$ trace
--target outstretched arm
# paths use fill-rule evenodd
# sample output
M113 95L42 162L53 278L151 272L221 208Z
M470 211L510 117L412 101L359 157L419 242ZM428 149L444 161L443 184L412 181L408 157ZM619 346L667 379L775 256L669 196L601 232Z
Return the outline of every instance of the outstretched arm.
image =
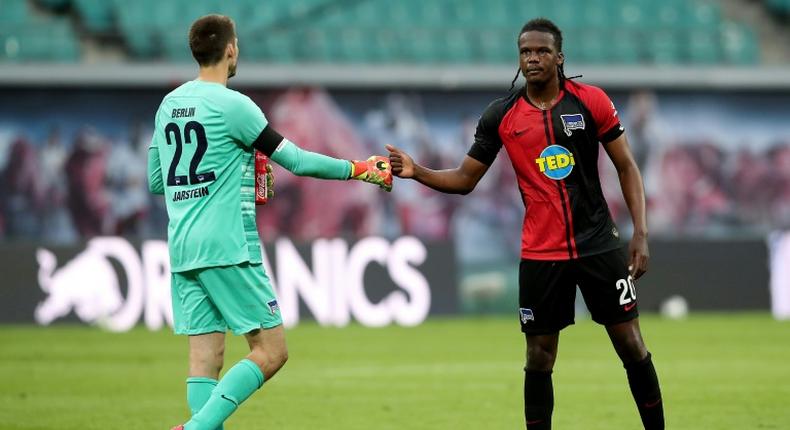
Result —
M302 149L292 142L282 137L272 130L269 142L278 142L266 144L257 141L252 146L268 155L275 162L291 172L299 176L306 176L324 179L346 180L355 179L375 184L387 191L391 191L392 185L391 169L385 157L371 157L366 161L343 160Z
M259 107L250 98L234 92L234 98L229 106L225 117L231 136L247 147L251 146L266 155L273 161L296 175L327 179L345 180L356 179L375 184L388 191L391 191L392 181L391 170L388 163L377 163L369 159L365 162L338 159L321 154L304 150L286 139L271 127Z
M444 193L459 194L467 194L473 190L479 181L486 172L489 166L467 155L462 162L460 166L454 169L434 170L427 168L415 163L407 153L391 145L385 145L390 154L390 161L394 175L403 178L411 178L433 189Z
M621 134L618 138L604 145L605 150L612 161L617 171L623 195L630 212L634 229L633 236L629 246L630 270L631 274L635 279L640 277L646 272L648 267L649 253L647 239L648 235L645 196L642 177L630 150L625 134Z
M299 176L307 176L326 179L346 180L350 178L352 165L349 161L338 159L321 154L301 149L295 144L285 139L283 139L279 146L270 156L273 161L292 173Z

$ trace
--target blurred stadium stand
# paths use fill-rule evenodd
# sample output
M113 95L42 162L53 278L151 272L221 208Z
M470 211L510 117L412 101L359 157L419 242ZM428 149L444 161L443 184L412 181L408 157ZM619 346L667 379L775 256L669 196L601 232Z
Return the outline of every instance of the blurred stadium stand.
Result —
M510 64L515 60L514 35L528 17L545 16L555 20L565 33L567 55L573 62L591 64L749 65L761 62L761 51L756 28L726 11L726 4L707 0L564 0L542 1L504 0L493 1L419 0L269 0L264 3L252 0L225 2L213 0L140 0L129 2L118 0L1 0L0 62L50 61L75 62L94 54L91 48L99 45L106 51L108 46L132 61L192 61L184 39L189 25L196 17L213 12L228 14L236 19L244 56L256 62L284 64L298 63L381 64ZM760 6L781 20L789 14L790 0L765 0Z
M0 272L16 266L31 268L12 281L22 290L37 282L31 252L17 253L16 243L70 246L62 261L76 254L83 241L100 234L161 239L167 223L161 200L152 199L145 186L145 164L152 114L164 91L196 76L187 43L188 26L199 16L217 11L237 20L242 63L231 85L251 95L277 128L309 149L341 156L380 151L386 142L405 147L436 168L452 168L467 150L481 108L507 90L517 68L516 35L525 21L541 15L556 21L564 31L567 75L584 74L583 81L604 87L618 105L645 180L653 237L666 241L656 249L656 289L639 299L652 308L671 294L683 294L694 308L765 307L767 299L753 288L767 283L765 244L770 231L790 229L790 65L790 0L226 0L0 0L0 151L0 249L23 258L27 266L8 260ZM265 240L286 236L306 244L318 237L411 236L445 245L453 240L459 270L436 265L484 297L476 304L470 299L467 310L507 309L515 296L518 235L524 209L506 161L499 161L481 183L475 198L461 201L401 182L401 191L375 205L345 203L364 195L341 188L278 176L278 204L267 208ZM611 212L621 227L630 225L615 173L604 163L601 170ZM697 239L711 240L692 248ZM677 260L690 263L678 270Z
M786 18L790 16L790 0L765 0L767 7L771 9L775 13L781 15Z

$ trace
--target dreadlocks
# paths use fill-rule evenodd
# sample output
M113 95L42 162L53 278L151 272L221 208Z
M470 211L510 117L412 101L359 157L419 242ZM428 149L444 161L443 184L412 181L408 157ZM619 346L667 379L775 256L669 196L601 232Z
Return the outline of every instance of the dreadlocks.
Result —
M529 21L524 25L519 33L517 40L526 32L535 31L549 33L553 35L557 52L562 52L562 47L563 39L561 30L551 21L545 18L536 18ZM560 88L562 88L566 79L573 79L580 76L568 78L564 75L564 68L562 63L557 66L558 71L559 83ZM511 83L510 91L513 89L518 78L521 73L520 67L519 67Z

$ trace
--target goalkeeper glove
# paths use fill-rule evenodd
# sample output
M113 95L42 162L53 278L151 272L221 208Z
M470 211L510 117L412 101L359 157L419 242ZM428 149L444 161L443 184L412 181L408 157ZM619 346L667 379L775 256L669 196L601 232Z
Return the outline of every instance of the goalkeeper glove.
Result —
M352 160L351 175L349 179L354 179L359 180L377 185L389 193L392 189L393 180L391 166L387 157L381 156L370 156L366 161Z

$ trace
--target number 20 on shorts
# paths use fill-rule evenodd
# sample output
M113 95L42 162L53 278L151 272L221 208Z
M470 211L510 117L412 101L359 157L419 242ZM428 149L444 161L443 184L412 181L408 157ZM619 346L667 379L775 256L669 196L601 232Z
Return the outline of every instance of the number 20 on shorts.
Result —
M619 301L620 305L626 305L636 300L636 295L634 282L633 277L629 275L627 278L616 280L616 287L619 292L620 290L620 297Z

